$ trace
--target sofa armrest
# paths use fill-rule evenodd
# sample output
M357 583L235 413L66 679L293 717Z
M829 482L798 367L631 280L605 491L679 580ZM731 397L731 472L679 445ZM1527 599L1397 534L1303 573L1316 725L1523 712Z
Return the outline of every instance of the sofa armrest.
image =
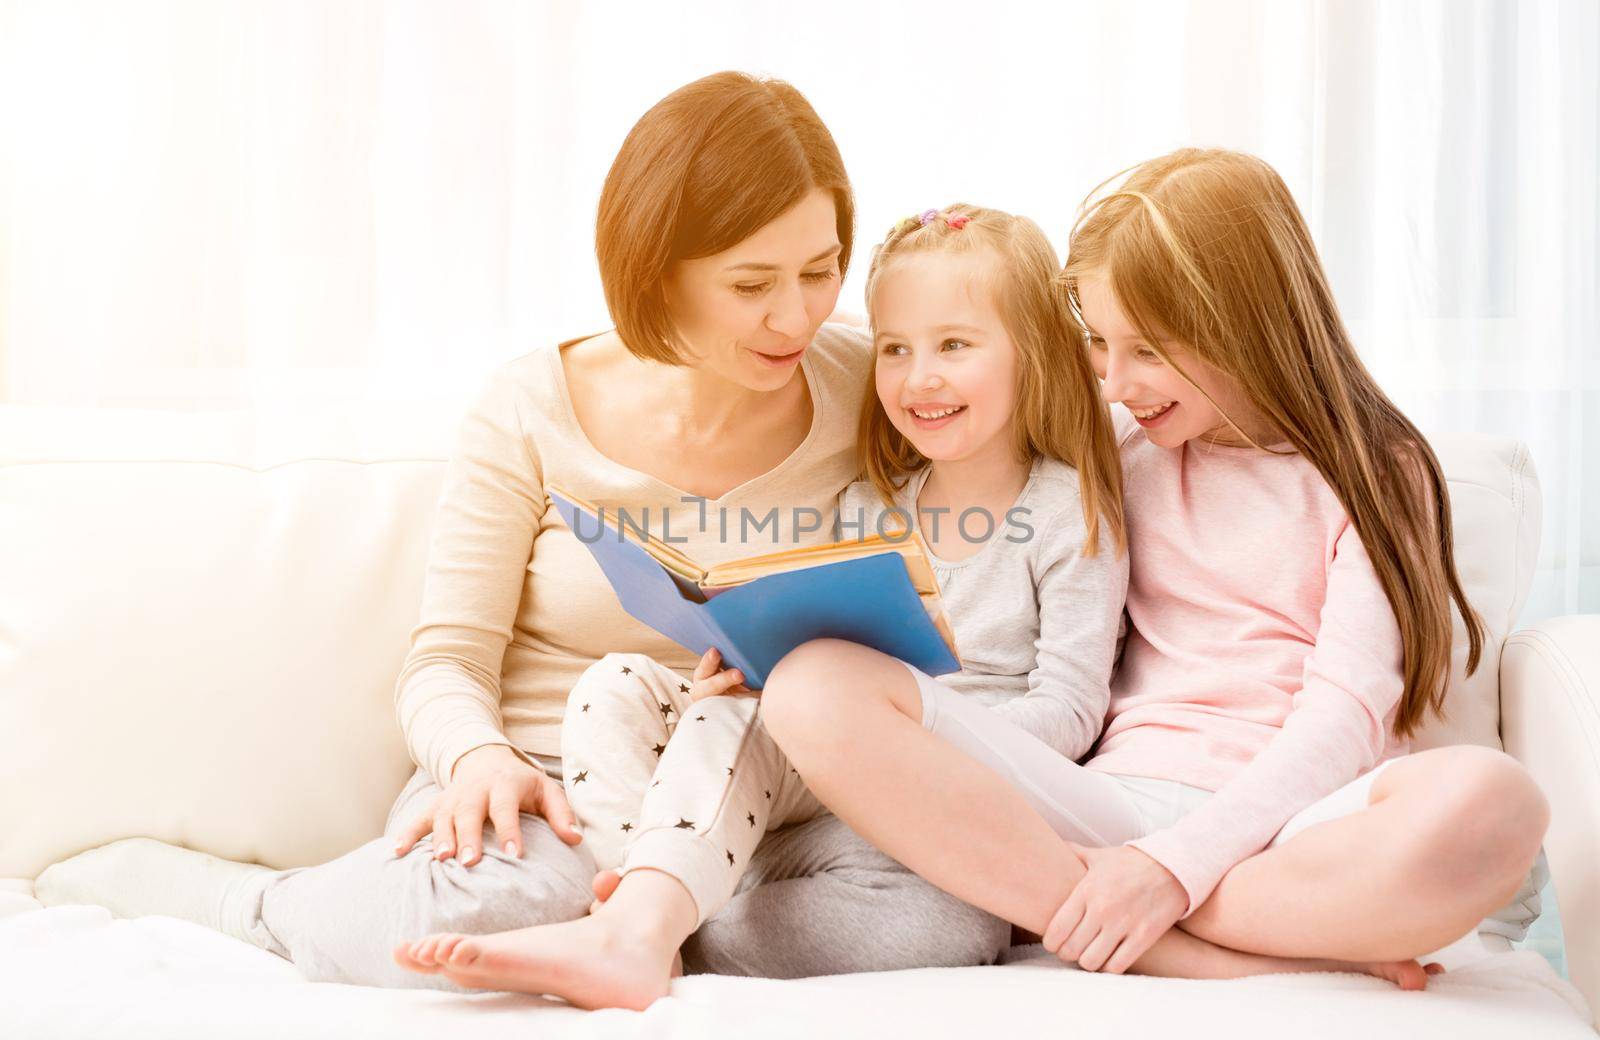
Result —
M30 910L42 908L42 904L35 899L33 881L25 879L0 878L0 920Z
M1549 800L1552 818L1545 845L1561 917L1570 977L1595 1009L1600 1009L1600 872L1594 868L1600 861L1600 615L1576 615L1546 620L1512 634L1503 645L1500 664L1501 728L1505 748L1529 769Z

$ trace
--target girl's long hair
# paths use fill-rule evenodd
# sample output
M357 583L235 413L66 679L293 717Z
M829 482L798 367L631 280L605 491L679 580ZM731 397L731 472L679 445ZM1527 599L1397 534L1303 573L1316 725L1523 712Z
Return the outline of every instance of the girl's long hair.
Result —
M1076 287L1084 278L1103 278L1148 345L1181 374L1184 370L1159 343L1168 335L1236 381L1254 407L1330 484L1362 540L1400 628L1405 688L1393 722L1397 736L1411 736L1428 711L1441 712L1450 674L1453 606L1465 622L1468 674L1477 668L1483 651L1484 626L1463 592L1454 561L1448 491L1439 462L1426 439L1381 390L1363 364L1341 319L1306 224L1284 182L1267 163L1252 156L1223 150L1184 149L1134 167L1117 186L1114 177L1092 192L1072 233L1063 279L1081 319Z
M1099 396L1096 379L1082 347L1084 333L1077 324L1059 273L1058 258L1042 230L1032 220L989 208L956 203L927 223L903 220L874 251L865 293L870 315L878 282L904 256L932 253L993 255L996 263L988 287L1017 353L1017 386L1013 426L1015 458L1025 463L1042 454L1075 467L1086 530L1084 554L1095 555L1105 532L1118 553L1125 548L1120 461L1108 409ZM907 476L929 463L890 421L875 392L869 389L864 401L859 434L861 468L887 504Z

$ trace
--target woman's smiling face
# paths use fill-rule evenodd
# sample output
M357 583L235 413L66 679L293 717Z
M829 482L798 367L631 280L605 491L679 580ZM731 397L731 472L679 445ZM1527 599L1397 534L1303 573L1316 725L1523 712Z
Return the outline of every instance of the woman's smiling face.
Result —
M664 284L669 312L693 362L738 385L762 392L779 389L788 382L822 323L833 310L841 288L836 210L832 194L818 188L740 243L711 256L677 262Z
M874 334L876 392L891 422L925 458L939 462L968 459L990 451L1010 451L1017 376L1016 349L996 307L992 288L999 259L987 252L952 254L930 252L905 255L881 275L869 304Z

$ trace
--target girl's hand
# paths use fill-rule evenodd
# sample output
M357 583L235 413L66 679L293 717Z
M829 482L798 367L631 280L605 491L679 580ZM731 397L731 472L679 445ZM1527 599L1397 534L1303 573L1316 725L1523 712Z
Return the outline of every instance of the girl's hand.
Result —
M737 669L720 670L721 660L720 652L714 647L707 650L698 663L692 677L690 696L692 702L718 695L756 695L744 686L742 672Z
M1172 873L1142 851L1130 846L1099 848L1073 846L1089 870L1051 921L1044 936L1044 947L1064 961L1075 962L1084 970L1123 973L1180 919L1189 902L1186 890Z
M459 854L461 865L470 867L481 859L484 820L489 819L506 853L519 858L522 852L521 811L541 815L549 822L554 832L570 846L583 840L561 783L523 761L506 745L484 745L458 758L447 786L435 800L431 808L402 831L395 847L396 857L406 854L422 837L432 831L435 859L444 860Z

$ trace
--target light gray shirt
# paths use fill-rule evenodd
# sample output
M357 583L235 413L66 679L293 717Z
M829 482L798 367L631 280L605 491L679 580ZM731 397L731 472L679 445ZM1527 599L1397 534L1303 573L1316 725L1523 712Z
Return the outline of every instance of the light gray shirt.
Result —
M1076 469L1058 460L1038 458L1014 506L1003 516L988 518L980 511L965 516L926 511L929 530L936 521L940 534L954 529L962 539L987 542L974 554L956 562L930 556L963 664L962 671L937 678L949 687L983 702L1072 760L1082 757L1098 738L1109 704L1109 682L1123 632L1123 611L1128 579L1128 555L1117 552L1102 523L1099 551L1093 556L1084 555L1085 528ZM841 494L839 519L846 538L894 527L894 507L908 520L930 470L926 467L906 480L889 507L869 481L854 482Z

